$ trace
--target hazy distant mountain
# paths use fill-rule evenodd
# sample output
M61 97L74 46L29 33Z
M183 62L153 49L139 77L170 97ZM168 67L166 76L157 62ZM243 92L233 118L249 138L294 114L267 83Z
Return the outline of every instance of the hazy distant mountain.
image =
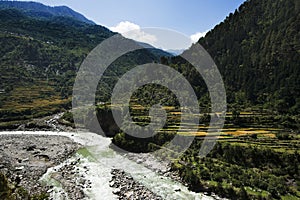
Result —
M52 17L68 17L73 18L79 21L91 24L95 24L94 22L88 19L81 14L76 12L69 8L65 6L57 6L53 7L44 5L40 3L34 2L30 2L10 1L0 1L0 9L8 9L8 8L21 10L27 14L28 16L40 18L48 19Z
M165 56L175 56L179 55L187 49L167 49L169 50L164 50L165 55L166 54ZM153 48L158 49L147 43L139 42L138 42L142 47L147 48L151 48L149 49Z
M182 54L186 49L168 49L170 50L165 50L175 56Z

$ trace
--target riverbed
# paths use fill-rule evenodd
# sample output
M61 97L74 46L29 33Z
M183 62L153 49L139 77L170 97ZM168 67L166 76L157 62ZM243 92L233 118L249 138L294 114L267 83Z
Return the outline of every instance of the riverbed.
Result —
M82 187L84 194L84 199L92 199L99 200L103 199L107 200L119 198L117 194L116 188L110 186L113 184L111 183L113 176L111 172L115 169L122 170L136 181L155 194L163 199L214 199L218 197L212 197L199 193L195 193L188 190L188 188L179 182L175 181L170 178L163 175L150 168L143 165L143 163L134 161L126 156L119 154L109 147L111 143L111 139L86 131L72 132L31 131L14 131L12 132L1 132L0 134L31 135L65 136L84 147L77 152L70 158L59 165L49 168L45 174L41 177L40 182L47 184L53 188L47 192L50 192L52 199L68 199L68 191L65 190L61 179L61 181L53 176L61 167L68 166L71 162L74 166L70 166L70 174L73 170L76 176L83 178L85 181ZM155 163L156 168L159 168L159 164ZM78 184L77 178L74 182Z

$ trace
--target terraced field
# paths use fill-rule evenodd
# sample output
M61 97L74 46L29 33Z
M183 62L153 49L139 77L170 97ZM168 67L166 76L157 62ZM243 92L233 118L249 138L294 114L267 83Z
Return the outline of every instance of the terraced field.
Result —
M241 125L234 123L232 112L226 112L225 124L220 133L214 134L210 132L210 136L218 137L219 142L228 142L233 145L271 148L276 151L293 153L300 148L300 136L296 134L291 130L288 130L274 125L272 120L275 118L267 113L260 113L256 111L252 112L247 111L239 113L238 119L242 122ZM182 113L180 109L172 106L164 106L163 108L167 114L167 121L164 127L157 132L160 133L167 133L171 134L175 133L187 136L196 136L196 139L202 140L207 135L207 131L209 128L209 120L211 115L215 113L209 113L199 114L200 122L195 128L199 130L196 132L190 132L191 124L180 123ZM134 122L139 125L144 126L150 123L149 110L150 109L139 104L132 103L130 107L130 111ZM111 108L117 107L121 105L105 105ZM179 131L180 124L182 126Z
M232 123L232 112L226 112L226 121L224 127L221 131L219 138L226 138L240 136L248 136L255 135L261 138L265 137L268 138L272 138L276 137L276 134L280 133L284 129L275 127L270 119L264 120L262 125L259 121L255 122L255 120L259 120L259 118L268 117L267 113L241 112L239 115L239 119L250 122L247 124L243 124L243 127ZM215 115L215 113L207 113L199 114L200 122L197 126L192 128L198 128L198 132L188 132L192 124L184 123L180 122L182 115L182 113L180 109L170 106L164 106L163 109L167 112L168 116L166 124L163 129L160 130L160 132L174 132L178 131L180 125L184 127L177 133L190 136L197 136L202 137L207 135L207 131L209 128L209 122L210 116ZM131 114L135 122L140 125L146 125L150 122L150 118L148 115L150 109L138 104L133 104L130 108ZM108 106L112 108L115 106Z
M163 107L167 114L167 120L164 127L158 131L156 135L151 138L143 140L136 139L123 133L115 134L113 142L123 149L135 152L143 152L152 151L162 148L166 151L161 155L164 158L169 156L173 153L172 149L167 149L165 145L172 139L175 133L185 136L195 136L195 139L190 147L180 158L172 160L172 169L178 173L184 182L188 183L191 189L195 191L214 192L222 195L226 197L241 199L271 199L275 198L290 199L297 199L300 197L299 162L300 137L296 130L288 129L278 123L276 113L269 112L264 110L256 109L242 111L238 113L230 112L226 112L225 123L220 133L209 134L219 138L214 147L206 157L199 156L199 151L203 143L204 138L208 135L209 124L211 116L220 114L218 113L204 113L197 115L200 119L199 124L195 125L187 123L181 123L182 111L178 108L170 106ZM135 123L142 126L148 125L151 121L149 115L150 107L145 107L133 101L130 106L130 113ZM121 105L103 105L109 108L119 107ZM193 132L189 131L191 126L197 130Z
M30 85L18 86L8 93L4 93L0 94L0 99L4 100L0 106L0 125L7 123L16 123L17 121L30 119L50 115L56 113L62 110L70 107L71 103L71 98L62 98L59 93L60 92L55 91L51 84L45 81L40 81L38 85Z

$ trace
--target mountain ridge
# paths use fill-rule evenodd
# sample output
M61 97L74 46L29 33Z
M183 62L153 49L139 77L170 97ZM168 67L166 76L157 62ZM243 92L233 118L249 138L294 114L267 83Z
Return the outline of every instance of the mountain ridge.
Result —
M77 12L66 6L47 6L41 3L34 2L30 1L26 2L16 1L2 1L4 0L0 1L0 9L5 9L12 8L24 11L29 16L34 17L38 17L44 19L48 19L52 17L59 17L57 16L64 17L68 17L76 19L76 20L90 24L95 24L94 22L88 19L83 15Z
M4 121L23 120L52 114L70 108L71 102L72 89L76 73L82 62L91 50L106 39L116 34L105 27L98 25L86 23L70 17L58 16L47 18L34 17L21 9L11 8L0 9L0 44L2 47L0 51L0 71L1 75L0 80L0 123ZM169 54L158 49L143 49L125 55L116 60L107 72L108 82L110 83L105 83L98 89L96 102L103 98L108 99L111 89L111 84L129 68L136 65L155 62L159 62L161 56L165 56Z

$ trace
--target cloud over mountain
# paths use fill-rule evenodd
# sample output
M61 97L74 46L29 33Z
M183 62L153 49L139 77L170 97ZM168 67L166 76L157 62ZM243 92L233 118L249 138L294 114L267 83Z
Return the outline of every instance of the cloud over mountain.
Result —
M110 30L117 32L121 34L125 37L141 42L149 43L150 44L154 44L157 40L157 39L154 35L144 32L139 25L136 24L128 21L122 21L114 27L110 27Z

